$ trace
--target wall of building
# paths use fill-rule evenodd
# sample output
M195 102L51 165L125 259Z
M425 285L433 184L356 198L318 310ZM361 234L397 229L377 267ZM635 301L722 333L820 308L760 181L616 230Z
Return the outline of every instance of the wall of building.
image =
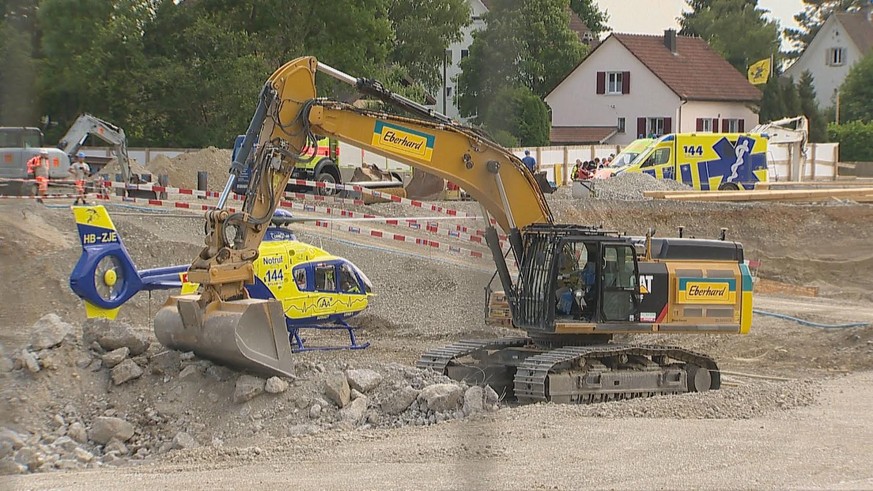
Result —
M625 118L626 132L615 135L608 143L623 145L631 142L637 138L637 117L671 117L676 125L679 97L653 74L615 38L610 37L599 47L556 88L546 98L546 102L552 109L552 126L616 126L619 117ZM597 72L630 72L630 94L596 94Z
M677 118L681 123L676 125L676 132L693 132L697 131L697 118L719 119L719 128L716 128L716 132L721 131L721 121L725 119L741 119L745 121L744 125L746 132L757 125L759 121L758 116L748 104L732 102L714 102L690 101L680 107Z
M831 16L800 58L786 70L785 75L793 77L796 83L800 79L804 71L809 70L813 75L817 101L821 109L835 106L835 92L841 85L852 66L864 56L851 40L843 27L837 20L836 16ZM827 62L828 50L831 48L845 48L846 52L845 64L839 66L830 66Z

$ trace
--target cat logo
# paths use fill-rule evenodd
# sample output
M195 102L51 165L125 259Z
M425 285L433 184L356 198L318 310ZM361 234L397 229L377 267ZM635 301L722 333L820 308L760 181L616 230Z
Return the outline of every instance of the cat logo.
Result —
M640 281L640 294L647 294L651 293L652 289L653 275L640 275L639 279Z

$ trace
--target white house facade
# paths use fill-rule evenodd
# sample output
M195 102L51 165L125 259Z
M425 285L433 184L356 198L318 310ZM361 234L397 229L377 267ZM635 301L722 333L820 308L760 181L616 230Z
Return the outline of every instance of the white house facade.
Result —
M838 89L839 89L853 65L862 59L873 46L873 23L871 19L872 11L869 7L859 12L839 13L829 16L819 31L799 58L786 70L784 75L792 77L795 82L799 81L803 73L808 70L813 76L817 102L821 108L835 107Z
M544 99L552 111L552 144L587 144L591 143L626 144L638 138L674 132L716 131L743 131L759 123L755 108L762 94L701 39L675 35L675 31L669 30L662 36L611 34Z

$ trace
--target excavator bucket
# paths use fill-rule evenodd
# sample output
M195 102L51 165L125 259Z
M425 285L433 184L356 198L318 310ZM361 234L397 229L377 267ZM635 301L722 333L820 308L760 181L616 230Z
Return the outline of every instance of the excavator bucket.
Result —
M405 188L407 197L411 199L429 201L441 199L445 188L445 180L439 177L424 171L414 170L412 178Z
M350 184L355 184L376 191L401 197L408 197L404 189L402 179L398 174L381 170L376 165L372 164L363 163L361 167L355 169ZM362 194L361 198L365 204L388 202L387 200L366 194Z
M250 299L220 302L202 312L198 304L199 294L171 296L154 318L154 331L159 341L168 348L183 351L193 351L197 356L240 369L270 375L293 376L292 351L281 302L274 300Z

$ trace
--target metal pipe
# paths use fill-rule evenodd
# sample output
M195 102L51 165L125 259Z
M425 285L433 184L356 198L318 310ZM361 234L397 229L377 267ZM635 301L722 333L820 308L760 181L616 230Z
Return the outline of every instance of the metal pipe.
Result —
M259 97L259 102L245 135L243 142L232 163L229 172L229 178L219 198L217 205L217 209L223 209L236 181L239 174L245 169L248 158L255 141L261 130L264 121L266 117L267 110L275 98L275 93L268 82L263 87Z
M330 76L335 79L345 83L353 86L357 86L357 78L354 77L321 62L317 62L317 70Z
M510 229L514 229L517 228L513 218L511 209L501 177L498 171L494 173L498 190L506 215L508 223Z

